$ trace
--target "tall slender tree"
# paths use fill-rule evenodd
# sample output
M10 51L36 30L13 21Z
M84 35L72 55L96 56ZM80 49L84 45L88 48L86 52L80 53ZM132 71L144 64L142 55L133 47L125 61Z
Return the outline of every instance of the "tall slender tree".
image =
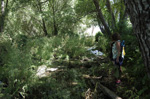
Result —
M133 26L134 32L138 40L140 49L141 51L145 66L146 66L147 72L150 79L150 0L125 0L125 4L127 8L127 13L129 14L130 18L131 21Z
M104 26L106 31L108 35L111 35L111 32L109 26L107 24L105 19L101 10L101 6L100 8L99 3L97 0L93 0L93 2L95 6L98 13L98 16Z
M4 10L5 12L4 5L4 0L1 0L1 14L0 19L1 17L0 23L1 21L0 26L0 32L3 32L4 24Z
M54 32L53 30L54 33L52 34L57 35L58 34L58 30L56 22L55 15L56 11L55 6L56 2L55 4L55 0L52 0L53 4L52 7L53 19L53 26Z
M113 12L111 7L110 0L106 0L106 5L111 17L112 22L111 20L112 24L111 25L112 29L115 29L116 27L116 20Z
M8 12L8 0L6 0L6 2L3 0L1 0L1 8L0 21L0 32L1 34L4 30L4 24L6 15Z
M42 23L43 27L42 25L43 31L45 36L48 36L48 34L45 21L43 17L42 18ZM42 12L43 14L42 7L40 0L38 0L38 4L37 7L41 14Z

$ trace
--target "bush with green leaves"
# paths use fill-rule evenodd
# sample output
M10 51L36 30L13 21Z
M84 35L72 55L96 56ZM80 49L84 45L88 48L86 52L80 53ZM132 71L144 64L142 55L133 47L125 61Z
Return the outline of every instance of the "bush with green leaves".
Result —
M67 69L61 72L52 74L51 77L47 77L39 79L37 79L34 83L34 81L29 84L31 85L27 85L29 86L25 88L25 93L26 91L25 97L31 99L29 98L34 98L34 99L38 98L45 99L60 99L58 98L65 99L76 99L83 98L82 94L87 88L85 81L81 78L81 74L79 73L79 69ZM74 82L78 84L77 85L73 85Z
M56 37L51 37L49 38L45 37L30 39L32 38L26 38L26 44L20 49L21 46L17 44L22 43L20 42L12 42L8 40L6 42L2 42L1 45L1 52L2 64L3 64L0 68L0 79L6 86L5 88L4 86L3 96L1 97L16 98L14 97L18 98L26 96L30 95L33 96L28 92L29 90L30 92L31 91L32 83L34 83L34 79L36 84L37 83L38 83L34 77L34 73L36 73L35 68L37 67L32 68L32 64L33 65L37 66L41 64L51 65L46 63L47 60L50 61L50 64L53 60L53 58L61 56L63 54L67 55L74 58L77 57L84 55L85 53L84 43L85 43L84 39L83 39L76 37L77 38L67 37L63 38L63 37L58 36ZM55 97L59 97L58 93L53 96ZM45 86L41 86L39 87L47 88L49 88ZM37 89L38 91L38 87L34 87L36 91ZM60 91L58 90L54 90L53 88L53 91ZM74 72L75 71L70 71L73 72L73 73L70 74L74 74ZM25 88L29 88L29 89L27 92L27 89ZM50 89L46 90L48 91ZM43 91L45 90L40 90Z
M104 35L100 32L97 32L95 36L95 41L98 42L100 37Z
M30 53L28 51L24 51L20 50L16 44L14 43L13 45L12 42L9 40L5 40L7 41L2 42L0 46L1 46L1 56L0 56L3 60L2 59L3 64L0 68L1 72L0 73L0 78L1 82L3 82L5 86L3 86L4 90L3 91L3 95L2 97L12 98L13 97L19 97L19 92L21 92L24 85L28 83L31 78L31 74L32 75L29 69L32 63Z
M84 40L85 44L85 46L90 47L94 45L95 43L94 39L95 41L94 36L90 36L88 37L89 36L81 38Z
M109 39L103 35L104 36L100 36L97 44L97 49L101 51L106 54L107 52L108 54L107 50L109 47L109 43L112 41L109 41Z
M77 37L70 37L66 38L66 39L64 43L64 47L63 45L62 49L66 55L67 55L71 58L79 58L84 55L85 55L86 50L85 45L85 40L81 38Z

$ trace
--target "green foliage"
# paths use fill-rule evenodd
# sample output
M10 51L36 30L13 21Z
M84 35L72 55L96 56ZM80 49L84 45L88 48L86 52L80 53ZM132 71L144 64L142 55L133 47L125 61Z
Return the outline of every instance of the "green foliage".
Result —
M98 42L99 38L104 35L100 32L99 32L97 33L96 33L95 37L95 41Z
M4 31L5 32L1 33L0 39L0 98L10 99L11 98L19 99L20 98L41 98L48 99L46 98L55 99L79 99L83 98L82 94L83 95L87 88L86 81L82 78L82 74L80 72L81 61L86 57L90 57L86 48L95 45L94 37L82 37L74 34L79 32L80 23L82 23L81 19L87 16L85 22L88 26L93 25L97 25L97 15L95 11L95 7L92 0L76 0L75 5L71 5L73 1L67 0L48 0L44 1L40 0L9 0L7 4L6 3L4 8L8 7L7 8L5 14L4 27ZM129 25L129 19L125 20L122 20L125 11L125 7L121 1L117 0L113 0L111 3L112 10L115 16L117 25L116 29L112 30L121 34L123 40L125 40L126 48L125 46L126 54L123 66L124 70L123 71L123 80L125 87L115 90L121 95L126 98L149 98L150 81L147 76L145 67L144 66L138 44L134 34L132 34L132 28L130 23ZM42 64L46 65L50 67L55 67L56 64L63 65L65 67L62 72L57 73L47 78L38 79L35 75L37 67ZM88 64L92 66L87 73L85 68L84 73L96 76L103 75L105 76L109 74L112 69L111 65L106 60L106 63L100 63L100 67L94 67L95 64ZM97 49L101 51L106 55L108 55L109 43L109 39L105 35L101 35L99 31L95 37ZM106 6L105 0L100 1L100 6L105 19L109 26L111 26L112 19L111 15ZM68 69L68 65L72 65L79 69ZM49 37L44 37L44 29L46 29ZM53 36L56 28L58 32L58 36ZM73 63L71 60L75 60L76 59L77 61ZM73 82L77 83L77 85L73 85ZM4 0L5 2L8 0ZM57 64L53 63L57 62Z
M50 97L57 98L67 98L73 95L75 97L81 97L80 91L77 94L71 92L75 92L77 90L81 90L83 87L87 87L83 84L86 82L80 82L80 80L77 75L79 73L75 70L67 70L67 73L64 74L62 78L62 85L64 81L67 84L67 83L72 81L77 82L79 81L79 85L72 89L71 88L67 89L64 89L68 86L66 85L62 86L55 80L54 79L50 79L43 81L38 80L33 76L36 72L36 65L44 64L49 66L51 65L53 60L57 58L60 59L64 59L63 56L73 58L81 57L85 55L86 49L84 48L86 41L85 43L85 38L79 38L78 36L72 37L68 36L64 38L59 36L55 37L47 38L48 37L36 38L28 38L21 35L17 36L15 37L17 37L16 41L12 42L10 40L6 40L6 41L1 43L0 45L1 51L1 57L0 55L2 65L0 68L1 72L0 73L0 81L1 81L8 87L2 87L2 89L4 89L2 97L15 98L13 97L19 98L20 96L23 97L36 97L34 98L40 97L44 98L43 95L47 98L52 98ZM50 92L55 93L55 94L51 95L53 94L45 95Z
M85 86L85 81L78 76L77 76L79 72L79 70L71 69L72 70L62 71L64 72L54 74L52 77L47 77L49 78L43 78L39 80L38 79L35 83L31 83L26 89L26 93L27 92L26 98L33 98L37 99L35 98L50 99L60 99L58 98L65 99L73 99L82 98L81 94L84 90L85 92L86 84ZM78 85L73 85L74 82L78 83L76 84ZM53 77L54 76L56 76L56 78ZM57 80L58 78L59 80L59 81Z
M87 15L92 13L88 13L91 12L95 9L92 1L90 0L76 0L75 10L78 15L78 16L82 16Z
M18 35L15 40L16 40L17 47L21 49L22 48L26 45L27 41L27 36L23 35Z
M22 36L15 36L18 38L13 42L8 40L1 42L0 46L2 52L0 57L2 62L2 65L0 69L0 80L8 87L1 87L1 90L4 90L1 97L16 98L24 97L29 98L33 97L36 98L38 97L43 98L81 98L87 87L85 81L81 78L82 74L79 74L80 69L68 69L65 66L66 72L65 70L61 73L52 76L52 78L46 78L38 79L33 76L38 65L44 64L51 67L54 60L59 60L61 64L69 65L73 65L77 67L81 66L81 63L74 63L68 62L72 59L81 59L87 55L86 47L93 46L95 40L91 37L84 37L80 38L79 36L58 36L47 38L49 37L34 38L30 38L26 37ZM122 33L122 37L126 42L126 55L123 67L125 68L124 73L129 75L123 78L126 79L125 83L126 87L117 90L119 91L116 91L120 93L124 92L123 97L137 98L142 96L149 92L149 85L148 87L149 82L148 78L144 72L145 71L144 66L140 57L140 52L138 48L137 43L134 37L130 33L126 33L126 35ZM99 72L99 71L103 71L100 74L103 75L109 74L112 69L108 63L101 63L101 67L94 67L92 63L93 67L89 69L88 74L95 76L99 76ZM98 43L97 42L98 49L102 49L103 52L107 54L107 49L109 45L108 39L104 36L100 36ZM72 87L73 86L69 85L73 82L77 83L77 85ZM64 63L60 60L66 60L67 58L68 64ZM23 44L25 46L19 46ZM25 43L24 40L22 40L25 39ZM55 79L60 79L58 80Z
M82 46L84 46L84 39L77 37L67 37L67 41L66 39L65 44L63 47L63 51L68 55L69 55L70 58L79 58L84 55L85 55L86 49ZM81 42L78 42L79 41Z
M31 61L31 57L29 53L25 51L20 50L17 46L16 44L12 45L11 46L11 41L8 40L6 43L6 41L1 44L1 56L0 56L3 60L2 59L3 64L0 68L1 72L0 73L1 77L0 75L0 79L5 85L6 86L7 86L3 92L4 93L4 97L6 96L10 98L15 96L18 97L19 93L20 92L21 92L24 85L24 84L28 83L29 79L30 79L31 75L30 71L28 69L30 66L32 62Z
M97 47L98 50L102 51L102 52L107 54L107 52L106 52L109 46L109 42L110 42L108 38L107 37L103 35L104 36L100 36L98 40Z
M94 45L95 44L94 37L89 37L91 36L87 37L83 37L82 40L84 40L84 45L90 47Z

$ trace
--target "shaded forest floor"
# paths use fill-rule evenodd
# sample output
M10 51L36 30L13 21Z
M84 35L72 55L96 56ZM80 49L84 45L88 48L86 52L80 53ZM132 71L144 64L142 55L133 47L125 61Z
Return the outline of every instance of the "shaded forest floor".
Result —
M86 57L87 58L81 59L83 60L75 59L71 59L68 61L57 59L57 58L53 60L53 62L51 68L57 68L57 70L52 72L53 71L49 71L45 72L46 77L42 77L41 76L40 81L44 81L45 83L52 80L47 80L49 79L53 79L54 81L54 86L52 87L56 88L55 91L53 89L52 91L57 92L54 94L58 94L58 96L53 98L75 99L79 99L83 98L90 99L109 99L109 97L104 94L98 87L98 83L100 83L108 88L114 92L121 97L122 97L122 94L124 94L124 90L125 86L127 89L127 76L124 74L122 74L122 79L121 77L122 82L119 85L115 83L115 79L112 75L112 70L110 69L114 67L113 66L109 61L107 58L99 57L95 57L94 59L90 59ZM42 98L43 97L39 95L40 91L37 95ZM96 84L93 84L93 80L94 82Z
M148 85L149 85L148 81L141 68L144 67L140 67L142 62L138 61L137 65L134 60L133 62L134 57L124 58L126 59L122 67L122 71L123 71L121 79L122 83L118 85L115 83L115 79L112 72L114 68L114 66L107 56L108 52L104 50L106 45L99 42L95 45L98 45L91 51L98 49L102 48L102 52L107 53L102 56L96 56L89 51L88 48L93 48L94 42L92 44L93 39L69 37L65 38L56 37L54 38L38 38L33 40L29 39L27 45L20 47L22 44L13 46L7 42L3 44L4 48L9 49L6 52L3 48L2 52L2 60L5 65L1 66L0 89L1 95L0 93L0 98L4 99L8 99L12 98L17 99L73 99L109 99L109 97L103 93L103 90L99 87L99 83L105 86L124 99L138 99L145 96L149 97L149 89ZM39 71L41 66L43 71L39 74L38 69ZM101 47L97 48L100 43ZM131 64L135 66L128 66ZM129 53L125 56L130 55ZM104 39L100 41L105 41Z

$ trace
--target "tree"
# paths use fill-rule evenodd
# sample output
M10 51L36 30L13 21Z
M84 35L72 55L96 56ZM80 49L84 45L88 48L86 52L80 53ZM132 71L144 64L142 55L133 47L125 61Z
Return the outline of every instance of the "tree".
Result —
M107 31L108 35L112 34L111 33L111 32L108 26L102 13L101 8L99 5L99 2L97 0L93 0L94 3L98 13L98 16L104 26L106 31Z
M71 0L47 0L49 1L48 6L47 17L49 18L48 20L49 28L50 26L53 33L53 35L57 35L62 34L70 33L75 30L74 29L76 22L76 16L74 16L75 14L74 9L73 9L71 4Z
M4 0L1 0L1 19L0 32L4 31L3 30L3 26L4 22L3 23L4 15Z
M120 24L124 22L125 21L121 21L124 20L126 18L125 7L123 0L75 0L77 1L76 3L75 10L77 14L78 15L82 18L86 17L85 16L89 18L90 16L90 22L91 20L97 22L97 25L98 23L100 29L103 34L110 35L112 31L113 32L114 32L118 31L116 32L122 33L120 32L119 32L122 28L123 27L119 26Z
M47 36L48 36L48 34L45 21L43 17L42 18L42 22L44 35ZM42 8L41 2L38 0L37 0L38 4L37 3L37 7L40 13L43 13Z
M6 5L4 1L5 0L1 0L1 9L0 22L0 33L4 31L4 27L5 15L7 11L8 0L6 0Z
M106 0L106 5L110 14L111 18L112 22L111 20L112 24L112 29L115 29L116 27L116 20L114 14L112 10L111 5L109 0Z
M133 26L134 32L138 40L140 49L142 54L142 56L144 60L144 66L145 64L147 71L149 79L150 77L150 0L125 0L125 4L127 8L127 13L129 14L131 22Z

